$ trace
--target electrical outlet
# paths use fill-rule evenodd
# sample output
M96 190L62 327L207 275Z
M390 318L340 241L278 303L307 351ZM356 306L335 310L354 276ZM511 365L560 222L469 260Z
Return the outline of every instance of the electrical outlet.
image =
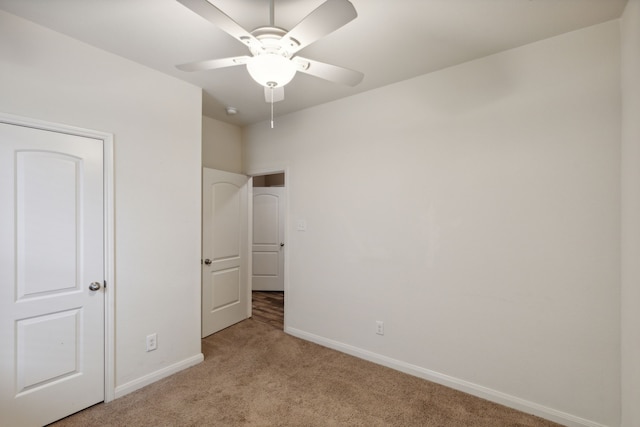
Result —
M382 321L376 321L376 334L380 335L384 335L384 322Z
M157 335L158 334L154 333L146 336L146 350L147 352L152 351L157 349Z

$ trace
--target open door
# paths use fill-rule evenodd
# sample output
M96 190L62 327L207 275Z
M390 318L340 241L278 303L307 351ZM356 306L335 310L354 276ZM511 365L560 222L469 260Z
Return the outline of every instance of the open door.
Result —
M202 328L201 333L203 338L249 317L249 288L247 268L248 250L248 177L241 175L207 168L203 168L203 251L202 294Z

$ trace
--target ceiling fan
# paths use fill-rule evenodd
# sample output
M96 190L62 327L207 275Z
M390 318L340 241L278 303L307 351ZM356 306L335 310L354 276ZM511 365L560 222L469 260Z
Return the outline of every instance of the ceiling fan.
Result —
M288 31L274 25L274 0L270 1L270 25L257 28L249 32L243 28L221 10L206 0L177 0L183 5L229 34L249 48L250 55L200 61L177 65L178 69L185 71L202 71L241 65L246 65L249 73L254 80L265 88L265 100L271 103L284 100L284 86L291 81L298 71L329 81L351 86L361 83L364 75L356 71L298 56L297 52L314 42L340 28L357 17L357 12L349 0L327 0Z

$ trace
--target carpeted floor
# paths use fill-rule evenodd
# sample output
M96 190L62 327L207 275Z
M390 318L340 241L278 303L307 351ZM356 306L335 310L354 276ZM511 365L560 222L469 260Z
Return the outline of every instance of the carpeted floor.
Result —
M460 426L486 427L509 426L558 426L553 423L414 377L295 338L267 324L249 319L202 340L204 362L107 404L100 404L53 424L57 427L70 426L352 426Z

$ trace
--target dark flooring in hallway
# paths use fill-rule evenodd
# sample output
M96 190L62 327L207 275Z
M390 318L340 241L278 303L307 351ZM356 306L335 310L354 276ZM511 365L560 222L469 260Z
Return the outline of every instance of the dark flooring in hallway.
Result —
M284 292L274 291L252 291L252 315L253 319L270 325L280 329L284 329Z

